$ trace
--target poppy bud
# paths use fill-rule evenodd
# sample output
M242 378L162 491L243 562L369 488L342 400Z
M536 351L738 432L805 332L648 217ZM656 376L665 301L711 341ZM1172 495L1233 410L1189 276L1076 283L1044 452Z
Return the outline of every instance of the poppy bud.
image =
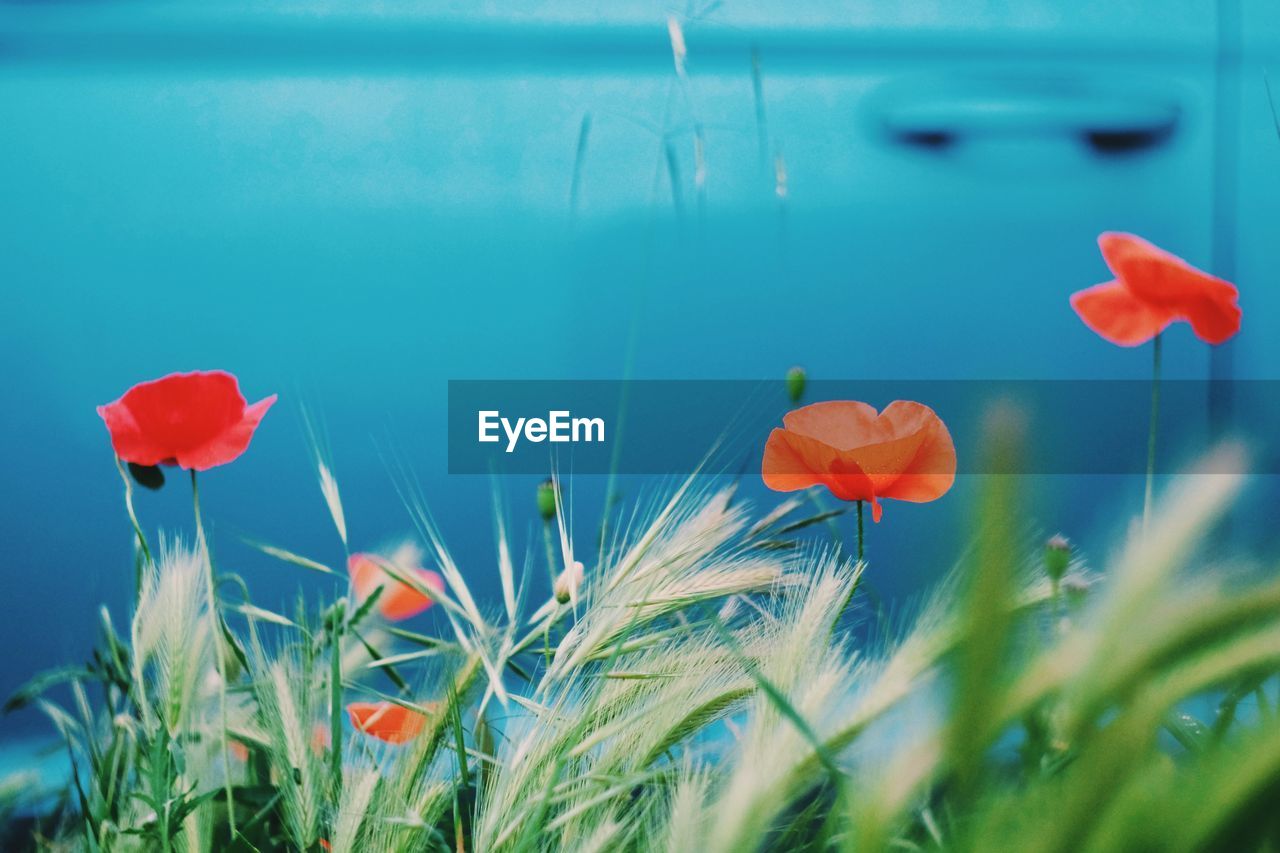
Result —
M582 584L584 573L584 564L580 561L575 561L572 567L561 572L554 583L553 592L558 603L565 604L576 598L578 590Z
M1089 585L1087 581L1076 576L1064 580L1062 586L1062 590L1066 598L1068 605L1074 608L1083 605L1087 597L1089 589Z
M1069 540L1061 534L1057 534L1047 540L1045 547L1044 560L1045 569L1051 580L1056 584L1063 578L1069 565L1071 557L1071 546Z
M536 492L536 504L539 513L544 522L549 522L555 518L556 512L557 488L554 479L548 479L538 485Z
M150 490L158 490L165 484L165 478L163 472L158 465L145 466L132 462L128 462L127 467L134 480L141 486Z
M806 372L802 367L796 366L791 368L787 371L785 380L788 394L790 401L794 404L799 402L803 396L805 389L807 377Z

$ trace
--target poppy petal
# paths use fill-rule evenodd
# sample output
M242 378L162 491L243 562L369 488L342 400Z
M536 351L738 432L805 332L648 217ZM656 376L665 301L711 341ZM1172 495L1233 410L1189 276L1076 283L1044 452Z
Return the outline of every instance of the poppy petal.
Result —
M1238 291L1232 284L1195 268L1182 259L1135 235L1117 232L1106 232L1097 239L1105 260L1117 278L1127 286L1134 295L1145 301L1174 306L1193 299L1205 297L1226 300L1238 298Z
M414 739L423 731L427 719L425 715L391 702L354 702L347 706L348 715L354 728L366 734L389 743L402 744Z
M1187 303L1182 310L1182 314L1189 322L1194 333L1204 342L1215 345L1223 343L1239 332L1241 324L1242 311L1235 301L1225 302L1221 300L1205 298Z
M816 439L784 429L774 429L767 440L762 465L762 476L766 485L773 490L787 492L806 488L816 485L825 485L840 500L870 499L875 495L871 481L853 459Z
M373 558L364 553L352 553L348 559L348 571L357 600L362 601L366 600L380 584L381 571Z
M815 439L837 450L847 450L890 437L877 428L877 412L875 408L865 403L853 401L825 401L811 404L789 412L783 417L784 427L787 431Z
M919 439L913 457L898 469L898 475L892 482L876 490L879 496L914 502L927 502L937 499L947 492L954 483L957 461L953 440L944 423L932 409L922 404L908 401L894 401L880 417L893 421L901 429L915 429Z
M1173 256L1146 240L1131 233L1110 231L1099 234L1097 241L1105 262L1117 279L1126 280L1138 273L1142 273L1141 265L1158 260L1165 256L1172 258Z
M388 578L391 586L385 591L377 604L381 613L387 620L398 621L412 617L428 609L435 603L435 599L410 585ZM425 587L441 592L444 588L443 578L436 572L423 569L416 569L412 572Z
M789 492L810 487L821 483L821 470L839 455L833 448L783 429L774 428L766 441L762 462L762 477L766 486L776 491Z
M247 408L236 377L224 371L198 371L189 373L177 373L133 386L120 399L97 409L109 431L116 455L123 460L145 466L176 464L195 470L204 470L231 461L243 453L262 417L275 401L275 395Z
M146 467L154 466L165 460L168 454L166 447L158 446L142 430L132 412L122 399L96 408L97 412L104 422L110 434L113 450L120 459Z
M855 461L871 480L877 493L897 479L900 471L914 459L924 435L917 433L872 444L849 451L848 456Z
M313 753L319 756L323 755L331 746L332 738L331 726L326 723L315 723L312 728L310 743Z
M946 492L953 484L956 468L956 456L949 432L933 410L923 404L897 400L879 414L867 404L845 400L813 404L789 413L784 419L784 428L771 431L762 460L762 476L767 487L780 491L790 491L823 484L840 500L871 502L873 521L879 521L883 512L878 499L884 496L919 502L933 500Z
M426 610L434 604L434 599L414 587L395 578L384 569L380 558L363 553L352 554L348 561L348 570L358 600L364 601L379 587L384 588L377 602L378 611L388 620L397 621L409 618ZM444 579L436 572L423 569L403 570L407 575L410 571L428 588L444 592Z
M1099 245L1109 266L1133 296L1144 302L1166 309L1177 319L1186 319L1198 337L1211 344L1222 343L1239 331L1242 312L1238 305L1238 291L1234 284L1195 268L1180 258L1132 234L1109 232L1099 236Z
M265 414L277 400L278 396L274 394L244 409L242 417L201 446L176 455L177 464L183 468L201 471L233 461L245 452L256 430Z
M856 501L865 500L874 503L876 499L874 482L849 455L843 454L829 466L826 474L820 480L836 498L846 501Z
M1173 312L1138 299L1119 281L1111 281L1072 294L1070 301L1073 308L1089 328L1105 339L1117 345L1131 347L1147 342L1166 328L1176 318Z
M177 373L155 380L141 383L129 389L120 400L129 410L143 434L166 448L172 457L179 450L197 447L214 439L218 433L234 424L243 414L245 401L234 376L224 371L196 371L189 373Z

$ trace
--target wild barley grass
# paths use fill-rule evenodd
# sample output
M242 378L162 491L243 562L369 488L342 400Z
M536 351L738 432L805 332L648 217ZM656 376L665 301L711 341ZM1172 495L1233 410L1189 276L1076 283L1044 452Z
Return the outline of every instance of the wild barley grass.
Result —
M849 625L872 616L858 584L876 570L797 536L826 513L805 516L800 498L756 512L728 489L684 483L650 512L621 524L567 600L529 601L537 560L517 564L501 516L493 568L456 564L420 501L410 499L431 560L448 580L442 606L450 635L433 638L378 621L372 602L335 601L278 614L251 604L249 584L224 576L217 586L233 629L223 637L208 598L204 549L169 538L143 566L137 606L123 636L104 613L102 642L91 663L38 677L9 704L39 704L61 734L76 771L66 797L24 835L29 847L91 850L699 850L1267 850L1280 829L1269 805L1280 782L1280 735L1272 711L1280 659L1280 583L1224 577L1204 542L1241 487L1239 451L1223 447L1200 474L1186 477L1107 565L1091 570L1077 558L1060 582L1044 572L1038 542L1024 534L1015 477L990 476L958 568L891 639L859 642ZM335 703L382 698L426 713L426 729L408 744L392 747L334 722ZM580 560L556 487L552 576ZM322 465L321 488L338 530L346 533L336 481ZM480 600L467 586L487 571L498 574L501 600ZM285 563L333 575L322 561L263 546ZM0 812L14 815L21 793L0 784ZM236 813L232 834L225 789Z

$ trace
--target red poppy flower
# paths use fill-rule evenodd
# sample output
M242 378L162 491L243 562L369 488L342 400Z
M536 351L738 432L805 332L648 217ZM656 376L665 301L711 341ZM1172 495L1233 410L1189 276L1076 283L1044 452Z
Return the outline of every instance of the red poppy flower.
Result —
M918 502L930 502L947 492L955 479L956 455L947 427L930 408L917 402L895 401L879 413L870 405L852 400L814 403L786 414L783 428L772 430L765 447L761 471L766 486L777 491L792 491L819 485L826 486L836 498L847 501L864 500L871 503L873 519L878 522L882 512L878 499L887 498Z
M402 744L412 740L421 734L427 720L426 715L395 703L384 702L355 702L347 706L348 715L354 728L366 734L389 743Z
M349 557L348 569L357 599L364 602L380 586L384 588L377 602L377 608L384 618L394 621L406 619L424 611L434 604L433 598L413 586L395 578L383 567L388 562L378 556L357 552ZM404 568L394 565L397 574L415 577L426 587L442 593L444 589L444 579L436 572L419 568Z
M133 386L118 401L97 408L109 431L114 449L120 459L143 466L166 464L201 471L233 461L245 451L262 418L278 397L274 395L247 406L235 376L224 371L197 371L189 373L178 373Z
M1198 338L1212 344L1221 344L1239 331L1242 313L1237 303L1239 290L1232 284L1194 268L1181 259L1134 235L1109 231L1098 238L1103 257L1116 279L1078 292L1071 296L1071 305L1087 325L1105 339L1120 346L1136 346L1150 340L1175 321L1188 321Z

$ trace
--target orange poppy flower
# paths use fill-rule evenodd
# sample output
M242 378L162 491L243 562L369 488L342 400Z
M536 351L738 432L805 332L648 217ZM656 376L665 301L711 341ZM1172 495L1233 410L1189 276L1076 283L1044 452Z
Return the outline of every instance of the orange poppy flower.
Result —
M773 429L765 446L761 472L767 487L784 493L823 484L840 500L871 502L873 520L879 522L882 512L878 499L887 498L917 502L930 502L947 492L955 479L956 456L952 439L943 421L928 407L917 402L895 401L879 413L865 402L833 401L812 404L787 413L782 429Z
M331 731L329 723L317 722L312 727L311 747L314 754L321 757L331 746Z
M349 556L348 569L357 599L364 602L380 586L384 588L377 602L377 608L384 618L394 621L406 619L424 611L434 604L433 598L411 585L394 578L384 567L389 562L374 555L359 553ZM436 572L418 568L404 568L392 563L396 574L415 577L426 587L441 592L445 589L443 578Z
M1231 283L1198 270L1179 258L1132 234L1108 232L1098 238L1103 257L1116 279L1075 293L1071 297L1071 305L1088 327L1108 341L1123 346L1136 346L1150 340L1175 321L1188 321L1198 338L1212 344L1221 344L1239 331L1242 313L1237 303L1239 290Z
M250 754L249 747L244 743L235 739L229 739L227 745L230 756L240 763L247 763Z
M427 720L426 715L391 702L357 702L347 705L347 712L354 728L368 735L392 744L402 744L412 740L421 734Z

